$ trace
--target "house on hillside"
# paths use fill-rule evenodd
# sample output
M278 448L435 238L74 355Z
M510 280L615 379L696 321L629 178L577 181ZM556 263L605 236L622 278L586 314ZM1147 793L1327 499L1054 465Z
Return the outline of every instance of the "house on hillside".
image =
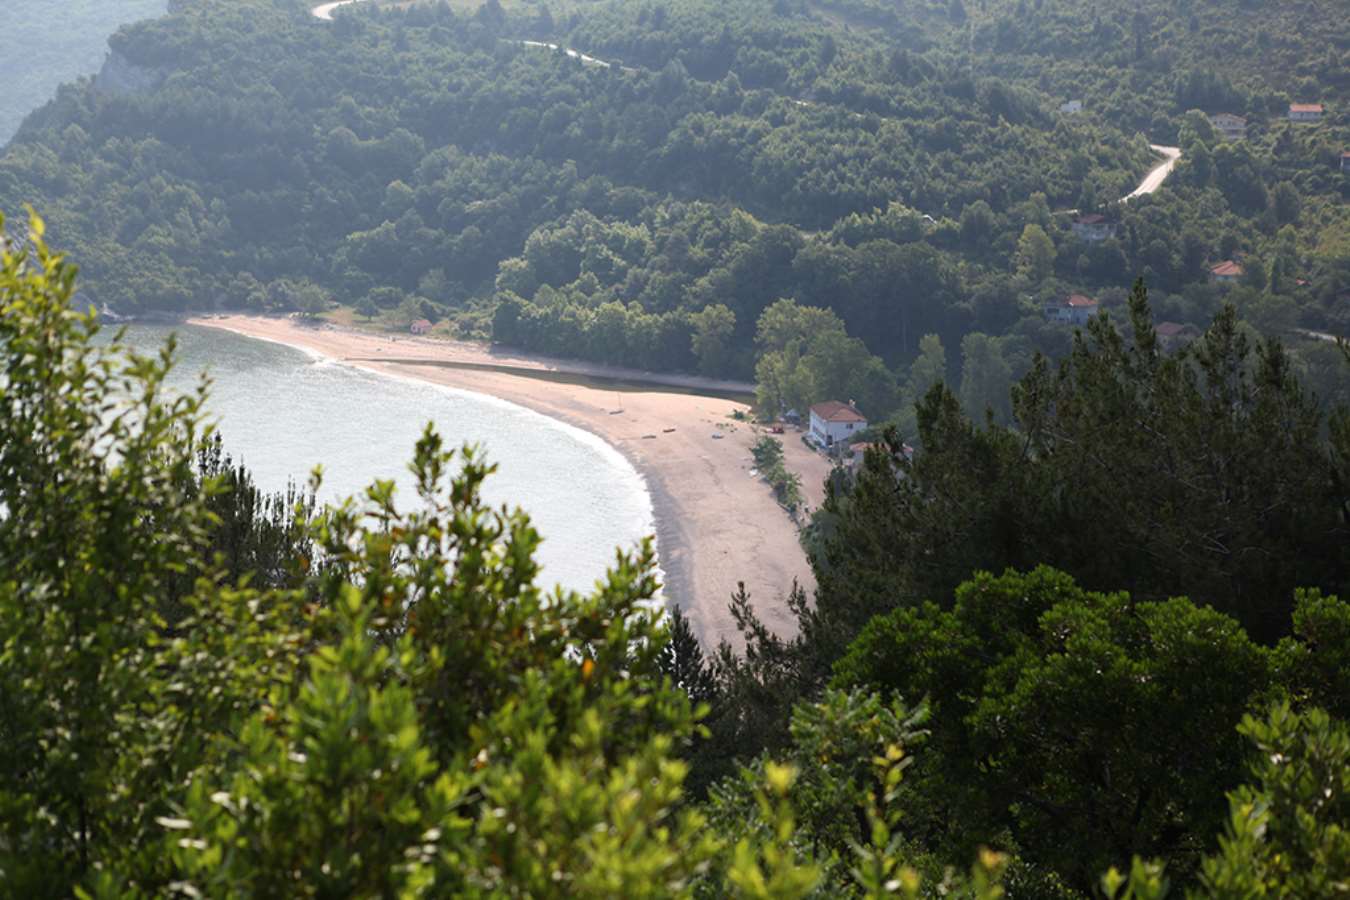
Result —
M845 463L850 469L855 471L861 467L864 461L866 452L869 448L877 448L884 451L886 449L884 444L876 443L860 442L849 446L845 455Z
M1324 109L1322 104L1291 104L1289 108L1288 117L1291 122L1309 123L1321 121Z
M1350 151L1346 151L1342 153L1340 160L1340 168L1342 172L1350 171Z
M828 401L810 406L810 433L820 447L831 448L837 443L847 444L848 438L865 429L868 423L864 416L850 403L844 403L837 401Z
M1071 115L1081 113L1084 107L1082 100L1074 99L1063 103L1060 107L1060 112L1066 114Z
M1243 117L1224 112L1212 115L1208 118L1212 126L1221 137L1227 140L1243 140L1246 136L1247 120Z
M1055 323L1078 325L1084 325L1100 310L1098 301L1079 294L1072 294L1056 302L1047 304L1044 308L1044 314L1047 321Z
M1212 267L1210 271L1210 277L1212 282L1220 284L1234 284L1244 275L1244 269L1240 264L1231 260L1226 260Z
M1179 349L1197 338L1201 335L1201 331L1195 325L1172 322L1162 322L1155 325L1155 332L1162 350L1169 353Z
M415 335L424 335L429 333L432 328L432 323L426 319L419 319L412 322L410 326L410 332Z
M864 463L866 451L870 448L875 448L884 453L889 453L889 448L883 443L860 442L849 446L844 461L850 470L856 472ZM906 460L912 460L915 452L912 446L906 443L901 445L901 452Z
M1114 236L1116 229L1116 225L1108 220L1104 215L1094 213L1075 216L1071 223L1072 233L1081 240L1089 242L1100 242Z

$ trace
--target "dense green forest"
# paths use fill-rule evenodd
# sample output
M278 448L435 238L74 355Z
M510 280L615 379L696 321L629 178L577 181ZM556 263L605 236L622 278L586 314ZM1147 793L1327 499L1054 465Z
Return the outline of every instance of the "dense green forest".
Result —
M1350 137L1350 33L1338 3L1142 0L1121 18L1086 0L775 0L356 5L321 23L292 0L182 0L167 17L119 30L104 77L71 85L29 117L0 158L0 210L31 203L47 214L0 245L0 894L38 897L419 896L1155 898L1339 897L1350 882L1350 603L1350 365L1345 344L1284 342L1297 329L1349 331L1350 233L1341 155ZM652 547L622 555L591 595L540 589L529 518L482 500L491 461L427 432L411 452L416 497L380 482L340 506L317 508L317 486L268 497L205 423L205 396L167 393L174 346L149 357L102 338L90 301L125 313L227 308L326 314L335 302L394 327L424 315L451 332L609 362L756 378L764 411L846 396L883 420L857 472L836 471L803 532L817 587L786 597L799 627L790 637L767 630L744 593L729 599L744 649L700 647L680 613L658 611ZM1183 161L1159 193L1118 204L1156 161L1147 144L1179 145ZM1073 326L1046 321L1043 307L1073 291L1097 298L1107 313ZM1099 242L1074 237L1071 210L1105 215L1115 234ZM785 506L798 500L771 442L757 449ZM1245 116L1246 139L1221 141L1205 112ZM1319 123L1287 122L1289 102L1323 102ZM577 47L613 64L588 64L524 39ZM1240 262L1237 284L1211 283L1211 263Z
M655 558L650 545L623 555L590 596L538 588L537 535L524 513L486 505L480 491L494 469L475 449L449 450L429 427L412 454L417 496L402 499L386 481L335 507L315 509L313 491L264 497L205 424L205 391L177 397L163 387L175 348L147 357L99 336L98 317L75 310L75 267L48 247L37 219L25 237L0 251L0 741L0 884L8 895L32 897L417 896L1139 898L1337 896L1350 876L1350 605L1338 598L1350 587L1350 421L1343 409L1330 422L1303 391L1278 341L1249 345L1230 306L1188 350L1162 354L1143 287L1132 294L1130 334L1097 319L1057 373L1039 364L1013 392L1019 429L972 424L940 382L919 405L924 447L909 458L891 433L855 478L841 477L812 529L817 595L792 597L801 633L784 641L755 622L746 597L732 598L747 652L705 654L681 617L652 609Z
M1332 0L1273 5L1223 0L1143 1L1121 22L1082 0L905 2L771 0L415 5L397 10L359 3L320 23L296 0L189 0L164 19L123 29L110 41L124 78L108 86L72 85L30 118L0 161L0 209L32 201L47 212L55 236L84 252L87 299L121 312L226 308L320 312L336 301L395 326L426 316L451 333L612 363L750 377L767 356L809 401L839 387L793 371L796 356L869 372L854 384L875 421L906 409L918 395L910 375L925 338L972 409L989 407L1007 421L1006 386L1030 369L1035 353L1067 354L1072 329L1045 321L1043 306L1076 291L1122 315L1131 279L1145 276L1160 320L1203 328L1226 301L1262 333L1349 330L1350 224L1340 155L1350 144L1350 25ZM847 337L774 348L757 341L765 311L781 298L834 312ZM1157 161L1148 142L1180 145L1184 159L1159 193L1117 204ZM1345 392L1326 347L1310 346L1299 362L1322 396ZM1075 211L1107 215L1113 236L1084 242L1069 227ZM1201 112L1245 115L1247 139L1223 142ZM1315 124L1286 122L1289 102L1322 102L1327 113ZM587 64L523 39L575 46L615 65ZM1239 260L1241 284L1210 284L1211 265Z
M0 102L0 146L4 145L18 128L25 115L54 95L59 85L76 77L97 72L107 52L107 38L122 24L161 15L166 7L166 0L117 0L113 2L90 0L10 0L6 5L4 27L0 29Z

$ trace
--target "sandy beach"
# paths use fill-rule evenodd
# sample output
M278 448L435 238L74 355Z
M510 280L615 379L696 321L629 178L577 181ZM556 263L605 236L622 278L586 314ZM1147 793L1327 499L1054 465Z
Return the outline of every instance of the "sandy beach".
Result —
M797 628L783 601L795 580L809 590L815 584L793 522L776 502L768 485L755 475L750 448L763 430L731 417L735 411L749 412L746 403L724 397L743 385L677 376L666 376L511 353L479 344L373 334L329 325L311 326L288 319L242 316L204 316L188 320L190 324L215 327L312 351L356 367L470 390L518 404L592 432L620 450L644 476L652 495L667 599L682 608L705 645L714 646L722 639L741 644L728 609L729 599L743 580L758 614L770 627L786 637ZM823 501L823 483L830 463L805 447L795 432L782 436L787 466L801 476L807 502L813 509Z

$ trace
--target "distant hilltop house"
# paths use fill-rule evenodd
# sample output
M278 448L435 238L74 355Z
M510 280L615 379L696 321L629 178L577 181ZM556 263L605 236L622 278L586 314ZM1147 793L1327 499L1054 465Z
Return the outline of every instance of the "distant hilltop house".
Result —
M409 329L412 334L417 335L424 335L429 333L432 328L432 323L426 319L419 319L412 322Z
M1322 104L1291 104L1289 108L1288 117L1291 122L1316 122L1321 120L1324 109Z
M1076 114L1081 112L1084 107L1082 100L1074 99L1063 103L1060 107L1060 112L1066 114Z
M1172 322L1162 322L1155 325L1155 332L1162 350L1166 352L1172 352L1189 343L1199 337L1201 332L1195 325Z
M1247 120L1243 117L1228 113L1217 113L1209 117L1210 123L1218 134L1226 140L1243 140L1246 136Z
M837 442L846 443L847 439L856 433L866 429L868 423L864 416L851 404L837 401L827 401L810 406L810 433L817 443L826 448L833 447Z
M1350 151L1344 151L1341 156L1340 163L1341 172L1350 171Z
M1098 301L1080 294L1071 294L1054 303L1047 304L1044 308L1045 319L1050 322L1079 325L1084 325L1098 312L1099 306Z
M1108 220L1104 215L1094 213L1075 216L1071 223L1071 230L1074 235L1081 240L1089 242L1099 242L1115 236L1116 225Z
M1240 264L1231 260L1226 260L1212 267L1210 273L1211 281L1221 284L1230 284L1235 283L1244 275L1244 269Z

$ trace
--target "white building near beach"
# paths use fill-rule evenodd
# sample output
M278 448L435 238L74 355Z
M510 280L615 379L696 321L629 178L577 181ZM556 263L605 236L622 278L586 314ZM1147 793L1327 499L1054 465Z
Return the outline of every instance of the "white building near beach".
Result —
M847 439L867 428L867 420L853 405L835 401L828 401L813 405L810 409L810 434L819 445L825 448L829 448L840 442L847 443Z

